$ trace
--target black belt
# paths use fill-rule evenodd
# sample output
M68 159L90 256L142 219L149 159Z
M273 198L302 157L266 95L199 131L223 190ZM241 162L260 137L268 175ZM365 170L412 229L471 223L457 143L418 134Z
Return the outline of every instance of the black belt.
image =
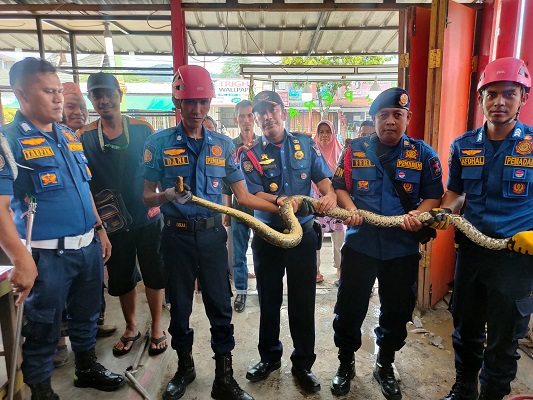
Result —
M222 223L222 219L220 214L216 215L216 216L208 218L196 220L187 220L177 219L166 217L164 219L165 225L170 228L176 231L189 231L187 232L203 231L221 224Z

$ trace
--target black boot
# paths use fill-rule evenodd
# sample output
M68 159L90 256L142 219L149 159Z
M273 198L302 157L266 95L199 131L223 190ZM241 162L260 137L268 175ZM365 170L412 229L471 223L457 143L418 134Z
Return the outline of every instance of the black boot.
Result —
M478 400L502 400L504 395L500 395L492 390L487 386L482 384Z
M248 393L241 389L233 377L232 362L232 356L230 352L222 355L215 354L214 358L216 363L215 376L212 388L211 396L213 399L224 400L255 400Z
M176 400L181 398L185 393L187 385L196 379L196 374L194 365L194 361L192 356L192 352L184 352L182 353L178 353L178 369L174 376L168 384L163 395L163 400Z
M441 400L478 400L478 393L477 374L466 374L462 372L456 371L456 380L449 394Z
M49 381L45 382L34 384L29 384L31 391L31 400L59 400L59 396L54 392Z
M88 387L94 388L98 390L110 392L118 389L124 385L125 381L123 376L112 372L96 361L95 351L93 350L86 352L75 352L75 365L74 386L83 388Z
M387 400L400 400L402 397L401 391L394 375L393 365L394 359L394 351L386 350L380 347L378 354L375 368L373 372L373 376L380 384L382 393Z
M331 384L331 390L333 394L339 396L347 394L350 390L350 382L355 376L355 356L354 352L349 350L340 348L338 352L338 357L340 364L337 372L333 378Z

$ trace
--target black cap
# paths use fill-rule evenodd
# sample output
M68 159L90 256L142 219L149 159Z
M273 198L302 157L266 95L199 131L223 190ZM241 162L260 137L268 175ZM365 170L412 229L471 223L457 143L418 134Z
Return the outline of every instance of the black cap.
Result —
M272 91L263 91L255 95L255 96L252 102L252 112L255 112L256 107L260 104L264 103L277 104L282 106L283 108L283 102L280 96L276 92Z
M409 110L410 103L410 99L408 93L404 89L397 87L391 88L384 91L379 94L372 104L368 113L372 116L376 115L379 110L383 108L400 108L404 109Z
M92 90L99 89L106 89L117 90L121 91L119 84L116 78L111 74L102 72L98 72L98 73L90 75L87 82L87 90L89 94Z
M369 120L365 120L361 123L360 127L368 126L370 127L374 127L374 125L373 121Z

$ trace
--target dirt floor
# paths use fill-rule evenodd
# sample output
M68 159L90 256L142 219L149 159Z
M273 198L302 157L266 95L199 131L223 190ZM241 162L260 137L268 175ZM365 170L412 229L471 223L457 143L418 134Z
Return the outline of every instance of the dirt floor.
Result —
M323 399L334 399L329 387L330 381L338 366L332 331L333 308L336 300L335 273L331 252L331 242L326 238L322 252L322 271L325 281L317 286L316 317L316 348L317 360L312 370L321 381L322 389L318 394L306 395L298 386L290 371L291 365L289 357L292 350L292 344L287 321L286 302L281 310L282 320L281 339L285 349L281 369L272 373L268 380L258 383L248 382L245 378L247 368L259 361L257 342L259 308L254 279L250 279L250 289L246 310L240 314L234 313L236 347L233 353L234 375L240 385L256 399L272 400ZM426 312L416 311L414 320L418 324L408 326L410 333L405 346L396 356L396 366L401 378L400 384L405 400L421 399L436 400L447 394L454 381L453 354L451 344L452 320L445 303L440 301L435 308ZM190 325L195 329L195 340L193 352L197 373L197 379L189 385L183 399L205 400L210 398L210 392L214 374L214 362L210 344L209 326L202 303L202 294L196 294ZM356 376L352 383L352 389L345 399L383 399L379 386L371 375L376 356L375 338L373 330L379 313L379 301L376 288L372 296L367 318L363 327L364 341L362 348L356 353ZM177 368L177 356L170 348L167 352L157 357L149 357L145 353L141 361L144 365L135 376L154 399L160 399L165 387ZM123 373L133 362L141 346L140 341L136 343L131 353L121 358L115 358L112 354L112 347L121 335L124 324L117 299L108 296L108 309L106 323L114 323L120 327L113 337L98 339L97 352L100 362L114 371ZM62 399L143 399L129 384L116 393L105 393L90 389L77 389L72 386L73 364L73 354L68 365L56 370L53 379L53 386ZM523 356L520 365L523 379L517 378L513 384L513 394L533 393L533 386L528 387L524 381L533 374L533 360ZM149 318L148 309L143 288L140 284L138 301L139 328L144 334ZM168 327L169 313L164 309L164 330ZM252 269L250 251L249 264Z

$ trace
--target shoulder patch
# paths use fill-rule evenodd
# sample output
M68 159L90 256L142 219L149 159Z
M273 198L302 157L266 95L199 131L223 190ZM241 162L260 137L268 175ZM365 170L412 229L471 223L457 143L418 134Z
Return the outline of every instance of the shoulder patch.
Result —
M321 157L322 155L320 149L317 144L314 144L312 147L315 151L318 157Z
M442 177L442 167L440 161L437 157L433 157L428 160L428 161L431 172L432 177L434 180Z
M152 145L146 144L144 150L143 157L143 161L144 165L145 165L152 168L154 167L155 160L154 159L155 149Z

